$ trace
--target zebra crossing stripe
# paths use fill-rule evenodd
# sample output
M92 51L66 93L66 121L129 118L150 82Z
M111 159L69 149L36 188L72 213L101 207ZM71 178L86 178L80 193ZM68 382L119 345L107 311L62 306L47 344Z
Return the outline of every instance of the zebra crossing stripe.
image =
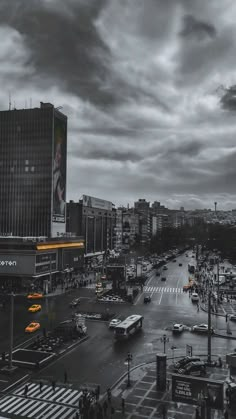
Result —
M76 399L78 395L78 391L76 390L75 390L73 391L69 394L69 396L64 399L63 400L64 403L71 403L71 400L70 400L72 396L72 401L74 396L75 396L76 393Z
M81 398L82 392L78 394L71 400L70 399L70 404L74 404L75 402L75 401L79 400L80 396Z
M39 404L38 408L32 412L32 413L28 415L30 417L35 416L36 413L40 412L41 409L44 409L44 406L47 406L47 404L40 401Z
M27 417L27 414L31 412L32 411L32 407L38 407L41 402L36 402L35 400L31 400L25 407L22 408L24 409L19 411L16 413L20 413L21 416L23 416ZM13 411L9 410L8 413L10 413ZM33 405L35 406L32 406Z

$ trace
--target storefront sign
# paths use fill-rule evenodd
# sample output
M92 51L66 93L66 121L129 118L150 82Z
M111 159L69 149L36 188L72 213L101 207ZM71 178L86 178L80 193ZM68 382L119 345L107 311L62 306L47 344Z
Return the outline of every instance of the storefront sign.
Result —
M185 376L181 376L173 373L172 378L172 401L190 404L197 404L200 402L206 401L207 406L213 409L223 409L224 404L223 401L223 387L224 383L219 381L205 379L201 378Z
M35 255L5 254L1 254L0 257L0 275L34 275L35 269Z

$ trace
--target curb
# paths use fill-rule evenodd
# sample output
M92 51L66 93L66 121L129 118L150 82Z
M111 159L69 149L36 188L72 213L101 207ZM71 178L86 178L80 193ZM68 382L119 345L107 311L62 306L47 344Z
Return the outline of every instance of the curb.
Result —
M113 390L119 383L123 381L123 379L127 376L128 372L127 371L121 375L110 387L111 390ZM152 361L145 362L135 365L134 367L130 368L130 372L131 372L143 366L151 364L156 363L156 359ZM171 357L167 358L167 362L169 360L178 359L178 358L180 359L184 357L180 356L178 357ZM208 355L204 354L197 354L195 355L201 357L205 356L206 357ZM101 396L102 400L106 395L106 393L105 393ZM211 355L213 357L217 357L218 359L218 355L212 354ZM167 368L168 370L168 366L167 364ZM156 355L156 352L155 353Z

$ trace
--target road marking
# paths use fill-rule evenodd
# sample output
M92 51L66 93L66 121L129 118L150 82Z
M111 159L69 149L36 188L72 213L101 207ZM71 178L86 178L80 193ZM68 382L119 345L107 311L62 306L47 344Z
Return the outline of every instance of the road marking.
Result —
M4 383L8 382L8 380L4 380L0 379L0 382L6 382Z
M163 291L160 295L160 298L158 303L160 306L162 298L163 294Z
M22 381L28 377L29 377L29 374L27 374L21 378L9 386L5 389L3 390L4 392L8 390L12 387L16 385L18 383Z

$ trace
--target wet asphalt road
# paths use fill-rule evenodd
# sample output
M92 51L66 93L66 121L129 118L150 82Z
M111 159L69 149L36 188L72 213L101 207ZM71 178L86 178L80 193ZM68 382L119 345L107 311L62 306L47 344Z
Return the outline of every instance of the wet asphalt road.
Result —
M105 303L95 303L94 289L79 289L65 295L45 299L42 303L43 307L42 311L33 316L27 313L28 302L24 299L15 303L15 345L25 339L24 328L30 319L39 319L43 327L49 328L57 323L70 317L72 311L69 307L69 303L75 295L82 297L81 310L90 309L94 311L109 310L115 313L117 317L123 318L131 314L144 314L144 324L142 332L134 336L126 342L118 343L114 342L112 331L108 329L108 324L104 322L87 321L89 339L58 360L51 364L40 372L40 378L63 380L64 371L67 371L69 381L78 386L91 383L100 384L102 392L128 370L125 361L128 351L133 354L132 366L144 362L154 360L156 352L163 351L162 337L165 332L169 340L166 345L167 356L180 356L186 354L186 344L192 345L194 354L207 353L207 336L194 334L187 330L178 336L174 336L170 330L174 322L183 323L189 327L195 324L207 322L207 313L202 311L197 312L196 305L192 303L187 293L182 293L182 287L188 280L187 264L189 260L185 254L177 258L176 262L171 261L167 264L168 268L161 276L166 276L166 281L162 282L160 277L156 277L155 271L149 272L149 279L144 290L134 305ZM212 337L212 353L220 355L230 351L236 347L236 341ZM1 350L7 349L7 327L8 315L6 311L0 319L0 329L3 335L0 345ZM225 332L226 328L226 323L224 318L211 317L213 327ZM151 295L152 300L150 304L143 304L143 295ZM231 330L236 332L236 323L231 323ZM174 351L170 348L173 346L177 347ZM178 266L181 261L182 266Z

